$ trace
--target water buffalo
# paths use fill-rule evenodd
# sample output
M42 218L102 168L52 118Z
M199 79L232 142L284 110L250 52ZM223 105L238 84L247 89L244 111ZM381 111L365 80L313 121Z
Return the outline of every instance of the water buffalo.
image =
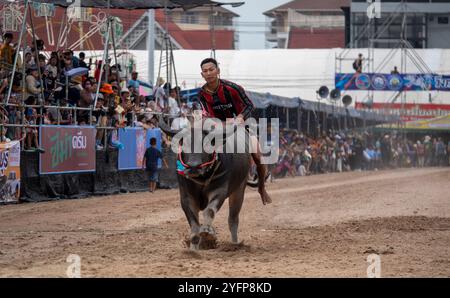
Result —
M229 198L229 212L228 221L232 243L238 244L238 236L239 214L243 203L247 180L252 157L250 153L218 153L214 152L208 153L202 148L201 153L187 153L182 150L178 152L177 164L178 180L181 204L191 229L189 244L192 250L211 248L215 247L217 238L212 224L215 216L227 198ZM182 135L182 141L191 140L195 132L195 128L185 129L183 133L172 131L164 124L160 122L161 129L172 136L177 133ZM229 133L224 133L220 139L225 140L231 137L236 137L232 130L225 130ZM200 224L199 211L203 211L204 222ZM200 134L204 137L211 131L202 130Z

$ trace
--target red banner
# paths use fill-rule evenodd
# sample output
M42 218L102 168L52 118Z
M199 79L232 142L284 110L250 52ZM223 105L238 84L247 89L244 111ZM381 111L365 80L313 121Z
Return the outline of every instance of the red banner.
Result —
M403 107L401 103L373 103L370 110L376 110L382 113L389 115L401 115L402 121L414 121L424 119L430 119L443 116L450 114L450 104L419 104L407 103L403 105ZM355 102L355 108L358 109L368 110L366 104L359 102Z
M40 155L40 174L72 173L87 172L91 172L95 171L96 160L95 153L95 142L96 128L87 126L40 126L40 145L46 152Z

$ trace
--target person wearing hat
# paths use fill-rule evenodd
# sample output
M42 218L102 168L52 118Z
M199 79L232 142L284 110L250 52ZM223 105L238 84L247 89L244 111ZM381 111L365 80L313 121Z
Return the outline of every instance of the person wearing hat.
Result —
M122 103L123 102L127 102L130 96L130 92L128 88L124 87L126 88L121 89L120 94Z
M121 104L122 106L125 110L126 119L129 125L130 124L131 124L133 120L133 116L132 112L134 109L134 105L130 97L130 91L125 87L120 91L121 97Z
M100 92L99 97L101 93L105 101L104 102L105 106L109 107L114 105L114 93L110 84L104 83L101 87L99 91Z
M106 94L106 95L110 95L114 93L112 87L112 85L110 84L104 83L106 84L103 84L100 90L100 92Z
M80 92L83 88L83 84L84 86L82 76L75 76L71 78L70 83L71 87L74 87L80 89Z

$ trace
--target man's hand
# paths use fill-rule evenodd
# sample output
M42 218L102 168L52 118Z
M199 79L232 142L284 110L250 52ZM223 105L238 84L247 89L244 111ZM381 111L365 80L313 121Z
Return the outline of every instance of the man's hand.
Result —
M242 114L239 114L235 119L235 123L238 124L244 124L245 120Z

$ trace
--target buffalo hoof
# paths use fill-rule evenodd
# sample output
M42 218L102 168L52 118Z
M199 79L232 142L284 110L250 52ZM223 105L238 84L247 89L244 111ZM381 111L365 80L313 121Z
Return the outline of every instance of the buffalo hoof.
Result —
M204 250L217 248L217 238L214 229L210 226L202 226L199 235L200 235L200 239L199 248Z
M201 239L199 235L195 235L193 236L192 236L189 242L189 248L194 251L199 250L199 246Z

